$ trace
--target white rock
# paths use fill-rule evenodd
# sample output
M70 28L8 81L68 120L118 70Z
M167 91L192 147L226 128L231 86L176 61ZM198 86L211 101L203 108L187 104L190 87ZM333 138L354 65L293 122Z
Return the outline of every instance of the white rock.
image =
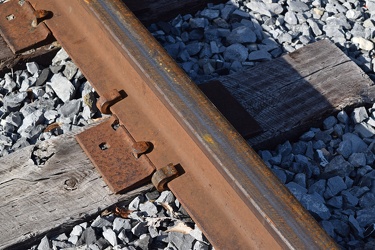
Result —
M73 229L71 233L70 232L71 237L73 235L80 236L82 234L83 230L81 226L77 225L73 228Z
M48 83L53 90L60 99L64 102L65 102L72 99L75 93L75 88L73 84L65 77L60 73L53 75L53 76L50 83Z
M37 249L40 250L47 250L51 249L51 244L48 238L47 237L46 235L45 237L43 237Z
M373 42L370 41L361 37L353 37L352 40L352 42L358 44L360 49L366 50L369 51L373 49L374 47L374 46Z
M69 58L69 56L66 51L63 48L59 50L56 55L52 60L52 64L54 64L54 65L62 61L64 61Z
M35 62L28 62L30 63L26 63L26 67L28 72L33 75L36 73L38 73L39 69L39 65Z
M73 243L71 244L76 244L78 240L78 236L74 235L73 235L69 237L68 242Z
M363 27L367 28L371 28L375 27L374 24L373 20L371 19L366 19L363 23Z
M115 233L112 229L108 228L107 229L103 231L103 235L106 240L113 246L116 246L117 244L117 237Z

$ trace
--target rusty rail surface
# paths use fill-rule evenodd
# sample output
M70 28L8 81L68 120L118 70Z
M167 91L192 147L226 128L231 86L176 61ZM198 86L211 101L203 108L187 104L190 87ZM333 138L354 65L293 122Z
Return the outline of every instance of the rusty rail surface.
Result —
M336 245L313 218L278 180L257 155L170 57L123 3L118 0L30 0L34 8L51 11L54 16L44 22L94 87L100 96L106 100L113 100L111 93L115 88L122 96L105 108L125 130L132 142L150 142L153 147L147 154L151 166L159 170L171 164L179 166L183 172L180 176L172 180L167 184L216 249L276 249L280 248L299 249L336 249ZM107 171L111 171L111 166L107 166Z

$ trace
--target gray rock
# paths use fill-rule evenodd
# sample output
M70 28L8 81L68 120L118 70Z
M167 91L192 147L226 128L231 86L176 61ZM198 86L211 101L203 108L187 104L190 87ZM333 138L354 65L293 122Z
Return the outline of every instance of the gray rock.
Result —
M354 167L362 167L366 165L366 157L364 153L353 153L349 158L348 162L349 161Z
M131 236L129 236L128 235L125 230L124 228L123 231L122 229L118 235L118 239L119 239L125 244L129 243L131 240ZM131 235L131 233L129 234Z
M203 18L191 18L189 21L189 23L190 27L194 29L199 28L205 28L207 24L208 24L207 19Z
M133 234L139 237L139 236L148 232L148 230L147 223L145 222L140 222L136 224L131 230Z
M37 110L33 112L25 117L24 116L23 124L19 127L18 131L19 133L26 130L26 128L30 127L34 127L44 122L44 114L43 110Z
M313 33L316 35L314 36L319 36L323 34L322 30L320 28L316 22L312 19L307 19L307 22L311 28Z
M274 169L276 168L272 169L273 172L283 184L285 184L287 180L287 177L284 171L280 169Z
M350 215L348 221L350 226L354 232L354 234L358 237L362 238L364 237L363 235L364 229L361 227L360 226L358 222L354 217L353 215Z
M145 250L149 249L149 245L151 241L151 237L149 235L145 234L142 235L138 238L140 239L138 239L134 242L134 246L143 250Z
M79 113L80 110L82 106L82 100L80 99L72 99L74 100L69 100L64 103L58 110L59 114L63 117L68 117L72 118Z
M193 56L197 54L201 51L202 47L202 43L198 42L194 42L196 41L193 42L186 45L186 50L190 56Z
M317 193L322 196L323 196L325 190L326 184L326 180L322 179L321 179L317 181L310 186L308 190L308 193L312 194L313 193Z
M233 44L229 46L228 46L224 52L224 59L231 62L236 61L244 62L247 59L248 55L248 49L244 46L240 44Z
M315 132L310 130L310 131L307 132L303 134L300 138L300 140L304 141L308 141L312 140L315 136Z
M103 217L99 216L92 222L91 227L93 227L102 228L106 226L106 227L110 227L112 226L112 222L109 221Z
M46 68L42 70L37 80L36 81L35 85L37 86L41 86L45 84L47 80L50 76L50 69L48 68Z
M250 53L248 57L248 60L253 61L268 61L272 59L272 55L265 50L259 50L251 52Z
M117 237L115 232L110 228L105 228L107 229L103 230L103 236L112 246L116 246L117 244Z
M364 209L358 210L356 213L356 218L358 222L361 227L365 227L371 224L375 223L375 209L373 208L366 208Z
M374 207L375 205L375 195L373 193L369 192L367 193L365 193L359 200L359 206L362 208L367 208Z
M10 92L14 91L16 89L17 85L15 81L11 78L9 74L5 74L4 78L5 82L3 86L3 89L5 89L7 93Z
M63 48L59 50L56 55L52 60L52 64L54 65L61 64L63 60L64 61L66 60L70 57L69 56Z
M296 25L298 22L296 15L291 11L289 11L287 12L286 13L284 18L285 22L286 22L291 25Z
M310 9L307 4L301 1L297 0L296 1L288 0L287 3L289 7L289 10L296 12L301 12L308 11Z
M139 210L143 212L148 216L154 216L158 213L158 209L157 208L152 202L148 201L146 201L146 202L139 205Z
M306 188L306 174L304 173L297 173L295 176L293 181L301 186Z
M356 123L360 123L364 121L364 120L368 118L368 115L366 110L365 107L357 107L359 108L355 108L352 113L352 120Z
M26 67L28 72L32 75L36 74L37 72L38 74L39 69L39 65L35 62L28 62L30 63L26 63Z
M9 112L13 112L18 111L24 103L25 98L26 100L27 94L26 92L21 92L16 94L12 93L8 95L3 98L3 105L5 109L5 111Z
M348 235L350 231L349 225L345 222L337 219L332 219L334 220L330 220L330 221L334 227L334 231L341 236L344 237L348 236Z
M139 205L143 200L144 199L140 196L138 196L132 200L129 204L128 209L131 210L137 210L139 209Z
M307 189L301 186L294 182L290 182L286 184L286 186L289 190L297 199L297 200L301 201L302 197L307 193Z
M172 244L178 248L176 249L192 249L193 245L194 239L190 234L184 234L177 232L169 232L168 234L169 242L174 243Z
M118 233L119 232L123 229L127 230L131 230L131 224L129 219L119 218L121 217L116 217L113 222L113 230Z
M347 133L343 135L343 141L350 141L351 143L351 148L353 153L357 153L364 152L367 150L367 144L356 135L351 133Z
M375 133L375 129L371 126L364 122L362 122L360 123L355 125L355 126L354 130L363 138L367 138L372 137Z
M341 123L346 124L347 124L349 120L349 115L348 117L347 113L343 110L341 111L337 114L337 118Z
M193 250L209 250L209 246L199 241L197 241L194 243Z
M151 238L154 238L158 236L159 234L157 228L153 227L154 226L149 226L148 229L149 235L150 233Z
M328 205L335 208L342 208L343 204L343 197L341 196L335 196L333 197L327 201L327 205Z
M372 41L365 39L362 37L353 37L352 40L353 43L358 44L359 48L363 50L369 51L373 49L374 47L374 43Z
M79 245L84 244L84 243L88 245L95 243L98 239L98 238L95 231L92 227L87 227L83 232L81 238L79 240L79 244L76 245Z
M322 222L321 220L321 225L323 228L330 236L334 238L335 236L334 228L333 224L329 221L323 220Z
M233 12L237 9L236 6L235 6L231 3L227 4L226 4L222 10L221 8L221 18L225 19L223 20L228 20L228 19Z
M345 207L350 208L351 208L355 207L358 203L358 201L359 201L357 197L352 194L348 191L344 191L341 193L342 195Z
M263 15L270 17L272 17L272 15L270 11L268 6L264 3L260 1L258 2L252 1L250 2L245 4L245 6L252 10L252 11L260 14Z
M237 8L235 8L237 9L233 12L231 17L236 18L236 17L241 18L249 18L250 16L250 14L249 13L244 11Z
M200 14L201 16L206 18L210 20L212 20L219 17L220 15L220 10L212 9L205 9L200 12Z
M75 225L70 234L71 236L73 235L80 236L82 233L83 232L83 228L81 226L77 225Z
M282 33L281 35L277 37L277 39L279 42L280 43L291 43L293 38L289 33Z
M71 235L68 240L68 242L69 242L74 245L77 244L79 237L75 235Z
M51 81L50 83L47 83L53 90L56 94L64 103L72 99L76 91L74 85L65 77L60 73L52 76Z
M330 116L326 118L323 122L323 127L326 131L327 130L334 127L336 125L337 121L335 117L334 116Z
M160 203L166 203L170 204L170 203L174 202L175 198L172 192L168 191L163 191L158 198L158 199L155 200L155 202Z
M77 72L78 68L73 62L69 61L68 60L65 64L65 67L63 71L64 76L69 80L71 80Z
M344 159L342 155L336 155L331 161L325 168L323 172L327 175L330 176L338 175L339 176L343 177L347 175L353 170L354 170L354 166L352 165Z
M255 42L257 38L255 33L248 27L244 26L240 26L234 29L233 29L229 36L227 38L227 42L231 44L246 43L251 43Z
M22 125L23 120L23 116L21 112L14 112L10 113L5 119L5 123L6 122L12 125L17 128Z
M48 236L44 236L41 241L40 244L39 244L37 249L40 250L50 250L52 246L50 240L46 237Z
M362 187L366 186L368 187L372 187L373 183L375 180L375 170L372 170L366 174L361 178L359 183L357 184Z
M53 240L52 241L52 249L68 249L72 247L74 246L72 244L68 242L64 242Z
M50 65L49 67L50 71L54 74L57 74L63 70L64 66L65 65Z
M340 142L338 149L337 147L337 152L341 154L344 158L348 159L352 153L352 145L351 141L347 140L343 140L345 141Z
M331 214L329 210L324 203L324 199L318 194L316 193L312 193L314 194L306 194L302 195L302 197L300 201L303 206L318 220L328 220L331 216Z
M344 178L342 178L338 176L334 176L336 177L329 178L327 181L327 186L326 190L324 194L324 198L327 199L328 199L338 194L342 191L347 188L347 187L343 179Z
M294 143L293 144L292 150L293 154L305 154L305 153L307 149L307 143L303 141L296 141L298 142Z

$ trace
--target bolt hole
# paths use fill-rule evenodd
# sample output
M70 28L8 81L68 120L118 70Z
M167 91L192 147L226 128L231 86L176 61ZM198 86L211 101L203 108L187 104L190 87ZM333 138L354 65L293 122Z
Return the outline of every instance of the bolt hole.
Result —
M14 14L9 14L11 15L6 16L6 18L9 22L10 21L14 19L15 19L15 18Z
M102 150L106 150L110 148L110 145L105 142L104 142L100 144L99 143L99 148Z
M119 122L120 121L116 120L111 124L112 129L116 131L119 127L120 125L119 126Z

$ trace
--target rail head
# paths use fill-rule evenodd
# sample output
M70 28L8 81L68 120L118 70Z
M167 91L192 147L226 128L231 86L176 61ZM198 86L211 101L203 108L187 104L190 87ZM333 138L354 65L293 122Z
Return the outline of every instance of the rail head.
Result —
M130 132L135 139L155 138L155 152L150 153L150 160L157 166L165 165L170 160L180 163L187 173L170 182L169 186L204 231L215 247L225 249L225 240L212 236L210 232L219 233L218 229L210 229L208 224L201 219L205 216L211 216L213 221L218 218L212 215L195 215L196 209L187 203L192 200L185 197L190 193L180 185L189 185L189 181L195 180L203 186L195 191L207 192L211 184L229 189L228 196L238 197L242 206L251 210L260 222L283 248L296 249L308 248L313 249L334 249L338 247L319 225L279 181L246 142L210 102L125 5L119 0L52 1L32 0L33 5L54 12L54 17L45 23L78 65L100 95L105 94L108 88L124 89L128 97L111 108ZM97 70L115 72L115 76L107 77L98 74ZM210 170L215 172L208 182L200 175L210 176ZM216 197L211 197L216 204L225 204ZM68 29L59 24L63 19ZM240 235L244 236L249 232L245 231ZM218 194L213 191L211 195ZM76 37L68 37L75 34Z

